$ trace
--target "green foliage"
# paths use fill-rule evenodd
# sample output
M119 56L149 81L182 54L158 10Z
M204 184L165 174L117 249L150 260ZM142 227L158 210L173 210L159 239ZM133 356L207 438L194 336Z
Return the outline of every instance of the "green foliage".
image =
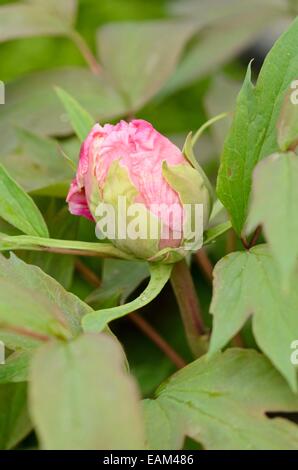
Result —
M236 110L232 126L225 142L218 179L217 188L218 195L230 214L235 229L240 235L247 215L248 200L250 193L253 168L258 161L278 150L277 135L276 127L284 96L291 82L296 78L298 70L298 55L296 45L298 26L297 18L291 26L278 40L267 56L255 87L251 83L250 67L242 88L238 96Z
M30 406L32 419L36 427L43 449L139 449L143 447L143 434L140 407L137 390L134 381L124 370L124 358L122 350L116 342L106 335L84 335L69 343L62 343L54 342L44 346L38 350L32 362L30 389ZM56 385L49 388L49 383Z
M13 384L15 383L0 384L0 449L10 449L14 447L29 433L32 428L28 413L27 402L27 384L23 382L24 383Z
M23 190L9 175L2 165L0 165L0 216L9 223L28 235L47 237L48 235L48 229L41 214L32 199Z
M268 361L255 351L231 349L223 354L217 354L211 360L204 357L194 362L171 377L169 381L157 390L156 400L145 400L144 404L147 435L147 446L151 449L178 449L182 447L184 439L188 436L199 442L206 448L215 450L220 449L296 449L298 442L298 431L296 425L280 418L268 419L264 413L268 411L291 411L297 409L297 396L290 392L286 384Z
M298 193L297 128L298 19L290 22L297 13L297 2L278 0L220 0L199 1L191 0L64 0L0 0L0 79L5 81L5 104L0 104L0 252L0 315L0 361L5 344L5 362L0 364L0 449L29 448L32 435L36 449L275 449L298 449L297 411L298 316L297 271ZM93 125L133 119L147 119L181 149L194 168L190 171L163 164L163 176L179 192L182 203L211 199L216 181L219 200L207 204L203 249L185 259L184 277L168 283L173 267L177 253L162 250L147 263L124 251L126 240L116 245L96 239L93 221L71 216L64 202L77 167L80 147ZM268 54L258 75L258 61L251 62L246 72L250 51L239 60L239 54L271 27L286 29ZM121 163L114 164L108 177L104 195L113 203L117 193L132 187L128 175L120 181ZM152 248L148 240L140 240L131 246L140 256ZM188 337L209 352L194 360ZM98 152L96 164L100 166L102 155Z
M210 310L214 317L213 329L210 346L210 353L213 353L224 346L242 327L250 315L253 315L252 323L254 335L259 346L275 365L288 381L293 389L297 391L297 377L295 365L291 363L291 344L296 338L298 327L297 307L298 303L298 293L295 287L297 283L297 271L291 280L291 284L286 291L282 287L278 269L266 245L260 245L248 251L232 253L224 258L216 265L214 273L214 294Z
M283 279L282 284L286 284L290 276L297 266L298 244L297 240L298 224L297 211L298 213L298 163L297 156L293 153L275 154L265 159L258 164L254 172L253 181L253 192L250 210L250 215L248 219L248 230L255 228L258 224L262 224L264 230L264 234L269 243L272 253L279 265ZM271 188L275 188L274 192Z

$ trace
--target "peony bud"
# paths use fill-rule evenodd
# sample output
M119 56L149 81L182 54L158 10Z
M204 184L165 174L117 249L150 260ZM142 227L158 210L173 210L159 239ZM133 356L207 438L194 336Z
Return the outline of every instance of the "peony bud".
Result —
M198 236L207 224L211 208L211 198L206 178L200 170L194 168L179 149L165 137L156 131L149 122L141 120L134 120L129 123L122 121L115 125L106 124L102 128L98 123L94 126L82 145L76 177L72 183L67 197L70 213L77 215L81 215L97 222L98 234L104 233L104 222L110 226L105 234L115 246L139 258L154 261L174 262L182 258L189 250L198 249L202 240ZM198 207L203 210L203 215L200 219ZM112 213L116 221L111 223Z

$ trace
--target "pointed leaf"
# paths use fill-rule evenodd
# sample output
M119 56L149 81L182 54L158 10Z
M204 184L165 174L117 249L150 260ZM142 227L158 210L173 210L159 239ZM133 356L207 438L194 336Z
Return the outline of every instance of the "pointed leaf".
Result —
M157 392L157 399L144 401L147 432L147 444L150 449L181 449L186 435L202 444L204 448L212 450L295 449L298 444L298 427L289 421L279 418L269 419L265 413L269 411L298 411L298 397L291 392L286 383L265 357L253 350L230 349L223 354L218 354L209 361L205 356L188 365L169 379Z
M45 237L49 236L47 227L43 218L39 210L32 199L9 175L2 165L0 165L0 216L9 223L28 235Z

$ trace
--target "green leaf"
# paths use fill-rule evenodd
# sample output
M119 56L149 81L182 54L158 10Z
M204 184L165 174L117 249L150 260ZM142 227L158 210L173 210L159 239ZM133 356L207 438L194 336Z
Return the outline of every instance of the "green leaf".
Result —
M282 288L277 264L273 259L266 245L258 245L249 251L243 252L236 252L228 255L218 262L213 272L214 278L214 292L210 312L214 317L210 348L210 355L225 346L228 342L242 327L248 318L252 315L252 326L254 335L258 345L287 380L293 390L297 390L297 378L296 369L291 360L291 343L297 339L298 323L297 309L298 305L298 292L296 287L298 280L298 273L293 277L287 291Z
M138 399L138 393L134 382L124 369L124 354L118 343L106 334L99 335L82 335L70 343L57 342L49 343L38 350L32 362L30 390L30 412L43 449L90 449L94 450L105 449L143 449L143 431Z
M280 150L285 151L292 149L293 151L297 147L298 141L298 116L297 87L298 81L294 80L291 84L289 91L286 93L284 101L281 110L277 126L278 128L278 143Z
M72 126L81 142L83 142L87 136L95 122L91 115L84 109L81 106L75 99L61 88L56 88L56 91L66 110L69 116Z
M46 36L48 35L61 36L69 34L69 25L64 21L52 12L48 11L45 6L15 3L10 5L4 5L0 7L0 42L20 38L36 36Z
M160 292L168 280L170 276L172 268L172 265L157 264L150 263L150 280L148 285L144 291L134 300L123 305L111 308L99 310L86 315L82 321L84 331L91 332L99 332L103 330L109 322L124 316L150 303Z
M218 237L227 232L232 226L230 221L228 221L220 224L207 230L204 234L204 245L206 245L212 242Z
M129 262L120 260L106 259L104 262L102 281L100 287L92 292L86 299L87 303L92 305L93 308L97 310L111 304L114 306L125 303L128 298L135 290L149 275L148 263L140 261L133 261Z
M293 153L286 154L275 154L265 159L257 165L254 171L253 181L252 198L247 224L247 231L251 231L260 224L262 224L265 237L269 244L273 255L278 263L284 282L287 283L297 264L298 246L298 240L297 236L298 230L298 161L297 156Z
M16 446L31 430L32 426L28 415L27 404L27 388L26 383L11 384L0 384L0 449L10 449Z
M73 178L74 171L69 165L63 156L57 142L53 139L45 138L24 129L17 129L16 132L18 144L16 149L11 153L0 156L0 161L12 177L23 187L26 192L31 192L35 194L41 191L46 195L60 197L65 197L68 191L71 179Z
M298 427L285 419L279 418L268 419L265 412L298 411L298 397L291 392L283 379L274 369L268 360L254 350L231 349L222 354L218 354L209 360L204 356L181 370L157 390L157 399L144 401L147 435L147 444L150 449L181 449L185 437L187 436L202 444L204 448L212 450L283 449L296 449L298 444Z
M3 166L0 165L0 216L9 223L28 235L45 237L49 236L47 227L39 210L31 198L9 175L6 171Z
M255 38L263 31L265 27L275 22L280 16L280 9L274 5L259 6L259 0L252 2L235 2L229 14L227 8L227 4L223 9L221 0L213 8L208 4L209 15L201 10L206 8L205 2L194 2L186 9L187 16L191 16L191 21L197 21L198 34L184 55L175 72L168 81L160 93L163 97L189 85L210 73L239 54L244 48L253 43ZM257 7L258 15L255 12ZM198 12L193 11L198 8Z
M0 322L3 330L11 328L21 335L32 334L33 338L40 335L66 337L76 335L81 331L80 322L83 315L91 311L90 307L72 294L65 291L60 284L42 271L37 267L25 263L12 254L10 258L8 259L1 255L0 260ZM1 338L5 343L5 337L0 333Z
M255 87L251 83L249 69L242 89L238 97L236 110L232 126L225 142L217 185L217 190L219 197L229 212L235 229L240 234L246 219L251 186L253 169L257 162L278 150L277 135L276 127L285 93L293 79L298 75L298 52L296 47L298 30L298 19L296 19L288 30L278 40L267 56Z
M104 76L99 77L82 67L65 67L38 72L19 79L6 85L6 103L0 107L1 154L5 154L16 147L16 139L15 126L23 127L38 134L52 136L64 136L72 133L72 126L60 100L55 92L54 87L60 87L73 97L95 118L103 121L116 118L126 113L127 109L122 97L113 88Z
M75 21L77 10L78 4L78 0L63 0L63 3L59 0L25 0L30 4L36 5L50 12L56 16L62 19L69 24L73 24Z
M28 373L29 363L32 355L31 351L27 350L18 350L9 355L4 364L0 364L0 384L12 382L22 382L26 381L28 377Z
M111 23L100 28L98 35L98 45L100 58L104 68L119 91L125 99L131 112L139 109L156 94L174 70L181 53L186 42L192 35L195 29L193 23L189 22L160 21L152 21ZM114 54L120 50L124 50L126 54Z

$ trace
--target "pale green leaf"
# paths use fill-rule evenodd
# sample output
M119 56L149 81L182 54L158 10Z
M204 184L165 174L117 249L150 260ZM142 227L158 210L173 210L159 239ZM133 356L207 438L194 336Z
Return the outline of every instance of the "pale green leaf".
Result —
M257 36L264 30L264 27L273 23L280 17L280 11L274 6L258 7L258 15L256 15L252 2L241 2L237 1L238 6L244 4L247 8L241 11L241 7L238 13L234 7L233 14L226 14L226 9L221 6L215 9L213 13L211 8L209 9L213 18L201 15L194 18L198 23L199 32L196 39L192 43L183 57L175 72L166 84L161 93L162 95L167 95L189 85L195 81L205 76L223 64L229 61L236 56L247 46L252 43ZM188 13L192 13L191 8ZM200 8L201 4L197 2Z
M69 24L73 24L75 20L78 4L78 0L62 0L64 1L58 0L26 0L28 4L32 4L38 6L60 18L64 21Z
M279 147L281 151L293 150L297 147L298 141L298 111L297 90L298 80L293 80L288 91L285 96L284 102L282 106L278 122L277 124L278 130L277 134Z
M0 258L0 321L2 329L6 330L7 328L17 332L21 335L27 331L37 335L70 337L77 334L81 331L80 322L83 315L91 311L90 307L74 295L65 291L59 283L45 273L39 268L25 263L12 254L10 258L8 259L1 255ZM5 342L5 335L0 334L2 340Z
M70 166L63 156L57 142L53 139L45 138L24 129L17 129L16 133L17 139L17 147L13 152L0 156L0 161L14 179L23 187L26 192L37 193L43 191L44 195L60 197L66 197L69 188L70 182L74 175L74 171Z
M72 126L60 100L55 92L54 87L61 87L72 96L93 116L100 121L117 118L125 113L127 109L121 96L113 88L105 78L96 76L86 69L81 67L67 67L38 72L19 79L6 85L6 103L0 107L0 129L2 142L1 155L15 148L16 142L15 126L19 126L43 135L56 135L62 136L72 133Z
M279 265L284 282L287 282L290 276L297 265L298 245L298 163L297 155L293 153L275 154L265 159L258 164L254 170L253 181L252 198L247 225L247 231L251 231L256 228L259 224L262 224L264 235L270 246L273 255Z
M48 35L61 36L69 34L69 25L55 14L40 5L14 3L10 5L2 5L0 8L0 42L6 41L19 38L37 36L46 36Z
M231 253L218 262L213 272L214 278L214 292L210 310L214 317L210 348L210 355L225 346L228 342L242 327L248 318L252 315L252 322L253 332L258 345L287 380L293 390L297 390L297 372L295 366L291 361L291 343L297 339L298 323L297 309L298 305L298 292L297 287L298 275L297 271L286 291L282 287L278 267L266 245L259 245L248 251Z
M104 68L120 93L125 97L128 106L131 111L139 109L156 94L174 70L181 53L187 41L192 35L195 29L192 22L159 21L152 21L111 23L100 28L98 35L98 42L99 54ZM115 51L125 51L125 53L115 53Z
M181 449L185 438L187 436L202 444L205 449L216 450L265 450L297 449L298 443L298 426L282 418L269 419L265 412L298 411L298 397L292 393L284 380L272 366L268 360L254 350L231 349L222 354L218 354L210 359L205 356L188 365L173 376L157 390L157 399L144 401L147 435L147 446L151 449Z
M134 449L141 449L143 445L143 433L137 389L133 380L124 369L124 354L119 344L105 334L99 335L83 335L71 342L53 342L44 346L37 351L32 363L30 389L30 412L40 440L41 446L45 449L87 449L91 450Z

